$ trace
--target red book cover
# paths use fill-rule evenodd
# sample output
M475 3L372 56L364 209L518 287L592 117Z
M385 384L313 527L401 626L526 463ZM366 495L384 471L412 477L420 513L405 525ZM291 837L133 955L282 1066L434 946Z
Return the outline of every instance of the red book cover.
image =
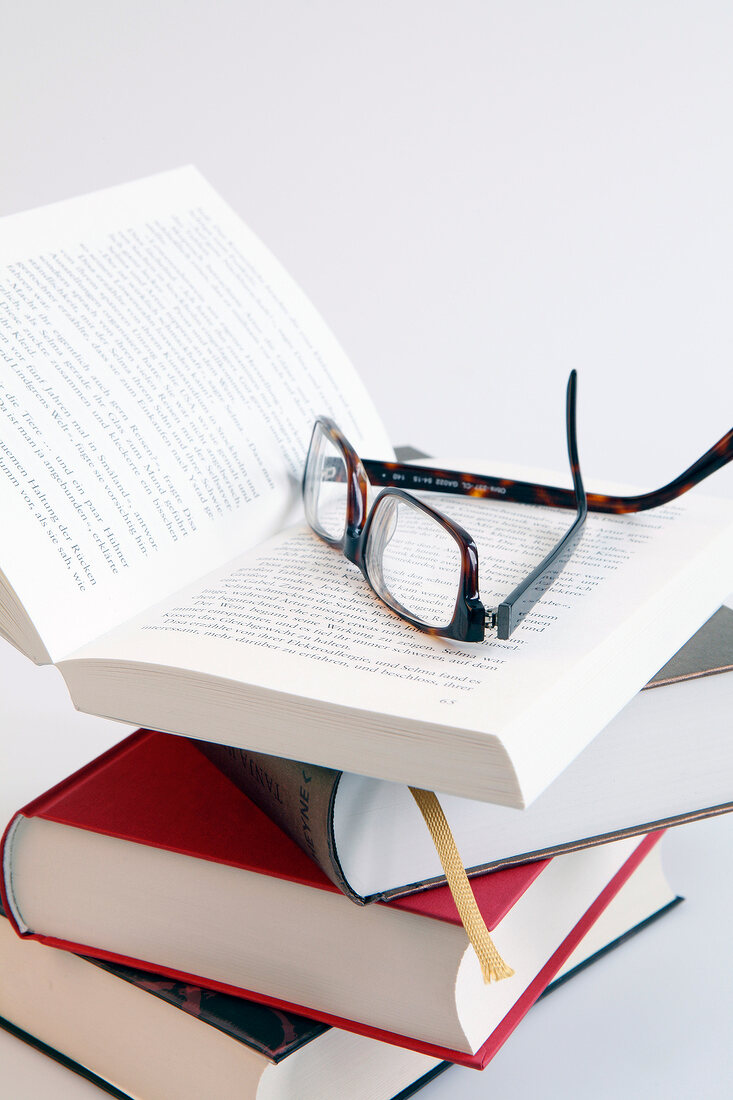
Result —
M340 893L308 856L186 739L149 731L138 731L19 811L24 817L36 817L288 880L312 888ZM498 1050L624 882L660 837L660 833L646 836L476 1054L464 1054L306 1008L308 1015L328 1023L476 1068L482 1068ZM471 882L488 928L494 928L548 864L547 860L494 871ZM304 1011L304 1007L194 975L154 966L149 962L36 933L26 933L27 938L123 964L155 970L176 979L239 995L291 1011ZM429 918L461 923L449 890L444 886L380 904L417 913ZM3 858L4 874L0 879L4 908L13 917L7 891L8 860ZM3 856L12 822L3 839Z

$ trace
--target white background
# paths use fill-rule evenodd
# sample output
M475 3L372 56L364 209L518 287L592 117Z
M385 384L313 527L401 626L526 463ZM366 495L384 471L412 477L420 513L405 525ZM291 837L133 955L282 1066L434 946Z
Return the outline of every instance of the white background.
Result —
M0 0L0 215L193 161L291 271L325 316L366 380L394 438L445 456L471 454L560 468L564 466L563 395L568 369L578 368L580 456L588 488L601 476L651 487L677 474L729 428L733 418L733 5L709 2L393 2L185 2ZM733 949L729 941L733 820L723 819L673 832L666 841L670 879L689 901L663 922L538 1006L484 1075L454 1070L424 1091L425 1100L453 1097L728 1097L733 1087ZM54 670L36 670L5 646L0 649L0 809L2 817L122 734L120 728L74 714ZM95 1098L97 1090L0 1034L0 1098ZM733 466L713 478L708 491L733 497Z

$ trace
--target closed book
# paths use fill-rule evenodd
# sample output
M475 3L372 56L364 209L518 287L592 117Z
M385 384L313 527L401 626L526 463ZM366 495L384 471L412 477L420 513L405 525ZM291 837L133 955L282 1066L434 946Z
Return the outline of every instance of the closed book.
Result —
M733 810L733 744L729 734L733 700L733 608L722 607L531 806L519 813L510 808L444 795L440 799L469 875L702 818ZM406 786L333 769L201 741L199 749L283 828L344 892L358 902L397 896L442 880L442 867L420 814Z
M134 968L88 958L17 939L4 917L0 922L0 1024L42 1047L117 1096L131 1096L145 1100L199 1100L210 1096L220 1100L288 1100L315 1094L325 1100L388 1100L425 1078L430 1079L443 1063L427 1056L334 1028L306 1017Z
M474 892L497 947L517 972L511 979L486 986L447 887L364 908L354 907L303 852L186 740L141 730L18 813L6 831L3 846L3 899L9 917L22 936L137 966L224 991L239 993L435 1057L483 1067L563 964L659 836L622 841L493 873L475 880Z
M296 1100L317 1095L320 1100L388 1100L403 1100L448 1067L449 1063L322 1024L299 1015L129 967L59 951L39 943L26 943L13 934L7 920L0 918L0 1025L90 1080L118 1099L132 1097L148 1100L198 1100L215 1095L218 1100ZM656 847L634 872L547 989L546 994L672 908L679 901L666 883Z

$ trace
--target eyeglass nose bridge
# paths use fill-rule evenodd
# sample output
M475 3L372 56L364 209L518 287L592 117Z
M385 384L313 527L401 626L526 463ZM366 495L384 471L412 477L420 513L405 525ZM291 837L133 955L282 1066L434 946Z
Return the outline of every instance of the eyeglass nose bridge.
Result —
M366 573L364 563L364 528L348 525L344 534L342 548L345 557L352 563L358 567L366 577Z

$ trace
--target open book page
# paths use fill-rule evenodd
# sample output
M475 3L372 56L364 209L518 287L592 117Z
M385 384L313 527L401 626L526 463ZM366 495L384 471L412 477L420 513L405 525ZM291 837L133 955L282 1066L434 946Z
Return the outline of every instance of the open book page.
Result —
M733 562L733 506L692 493L687 498L646 514L623 516L590 514L580 545L562 574L508 641L457 644L423 634L402 621L379 602L356 569L303 526L287 531L75 657L166 665L244 683L341 708L343 733L321 757L294 731L291 751L266 743L242 712L245 747L419 784L420 769L372 771L347 749L348 734L372 712L387 716L390 729L410 730L421 739L423 759L447 729L460 773L461 744L456 729L474 744L478 735L495 735L526 775L533 798L717 607L730 587ZM560 510L442 496L435 504L463 524L478 543L481 596L488 607L502 598L542 557L570 524L570 513ZM409 564L425 592L439 591L443 579L435 573L435 558L417 542ZM153 724L153 719L133 708L124 719ZM199 729L178 730L200 737Z
M314 417L331 414L362 453L391 457L387 435L365 390L331 333L287 274L194 169L181 170L2 220L0 231L0 501L6 534L0 554L0 566L55 660L272 534L300 514L300 479Z

